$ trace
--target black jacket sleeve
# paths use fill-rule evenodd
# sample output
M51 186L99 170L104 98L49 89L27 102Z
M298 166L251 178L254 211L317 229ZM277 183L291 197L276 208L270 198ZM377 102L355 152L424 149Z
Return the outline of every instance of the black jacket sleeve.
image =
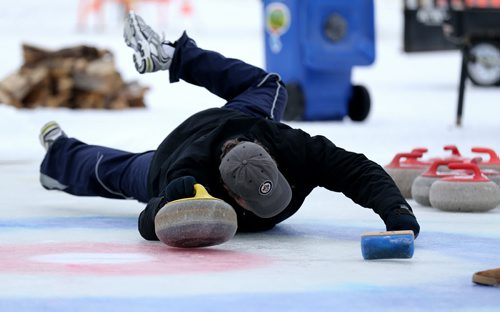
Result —
M345 150L336 146L326 138L322 136L316 136L310 138L307 144L308 156L307 162L311 167L309 179L315 180L319 185L333 191L341 192L358 204L364 207L373 209L385 222L390 211L397 209L403 205L410 207L402 195L392 179L380 165L368 159L365 155L351 152Z

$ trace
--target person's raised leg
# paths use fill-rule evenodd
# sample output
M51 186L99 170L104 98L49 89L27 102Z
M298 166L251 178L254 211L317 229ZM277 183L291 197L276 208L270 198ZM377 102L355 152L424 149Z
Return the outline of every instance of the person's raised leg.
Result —
M227 58L217 52L199 48L196 43L184 32L179 39L172 43L159 36L142 18L133 12L130 12L125 22L124 29L125 43L134 50L134 63L137 70L141 73L163 70L170 70L170 82L176 82L181 79L195 85L204 87L213 93L229 101L225 107L240 111L251 116L280 121L283 115L287 99L286 89L278 73L268 73L262 69L234 58Z

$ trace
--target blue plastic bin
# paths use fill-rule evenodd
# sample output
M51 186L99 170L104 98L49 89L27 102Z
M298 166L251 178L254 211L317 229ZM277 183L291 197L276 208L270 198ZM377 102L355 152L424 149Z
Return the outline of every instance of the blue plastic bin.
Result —
M276 1L264 0L265 44L266 70L280 74L289 91L289 103L286 111L296 111L291 113L285 112L285 119L308 120L339 120L348 115L354 120L361 120L367 118L370 102L366 88L359 86L353 87L351 80L352 67L356 65L368 65L373 63L375 59L374 6L373 0L282 0Z

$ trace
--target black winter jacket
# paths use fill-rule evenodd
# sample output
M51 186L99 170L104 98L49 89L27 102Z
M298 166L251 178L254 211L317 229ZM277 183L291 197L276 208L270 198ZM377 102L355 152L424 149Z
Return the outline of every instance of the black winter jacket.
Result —
M393 181L379 165L367 159L364 155L350 152L336 146L324 136L311 136L299 129L293 129L282 123L247 116L234 110L222 108L215 108L203 111L189 118L165 139L156 152L150 172L150 188L152 196L159 196L170 181L178 177L190 175L207 188L212 196L225 200L234 207L238 215L238 231L258 231L268 229L291 216L300 208L308 194L316 187L320 186L336 192L341 192L363 207L371 208L383 218L392 209L397 208L402 204L408 205ZM252 141L257 141L266 147L277 163L280 170L291 186L293 194L291 202L283 212L273 218L263 219L238 206L223 188L218 170L223 143L230 138L241 138ZM148 239L155 239L153 219L145 217L141 221L142 234Z

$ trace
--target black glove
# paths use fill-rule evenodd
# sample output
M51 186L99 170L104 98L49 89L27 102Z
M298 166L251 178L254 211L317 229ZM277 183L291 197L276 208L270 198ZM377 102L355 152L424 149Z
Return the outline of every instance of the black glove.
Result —
M144 210L140 214L138 220L138 229L142 237L147 240L158 240L155 231L155 222L154 224L155 217L158 212L167 202L163 196L159 197L154 197L150 199L147 205Z
M196 182L195 178L191 176L183 176L175 179L168 184L163 194L158 197L154 197L150 199L145 209L140 214L138 222L138 228L141 236L147 240L158 240L155 231L155 226L154 221L157 213L167 202L182 198L191 197L195 195L194 185Z
M165 190L165 198L167 201L171 201L184 198L193 197L195 194L194 184L196 184L196 179L191 176L185 176L174 179L167 186Z
M402 204L399 208L394 209L389 212L384 220L386 225L387 231L412 230L414 233L415 238L419 235L420 227L413 213L410 208Z

